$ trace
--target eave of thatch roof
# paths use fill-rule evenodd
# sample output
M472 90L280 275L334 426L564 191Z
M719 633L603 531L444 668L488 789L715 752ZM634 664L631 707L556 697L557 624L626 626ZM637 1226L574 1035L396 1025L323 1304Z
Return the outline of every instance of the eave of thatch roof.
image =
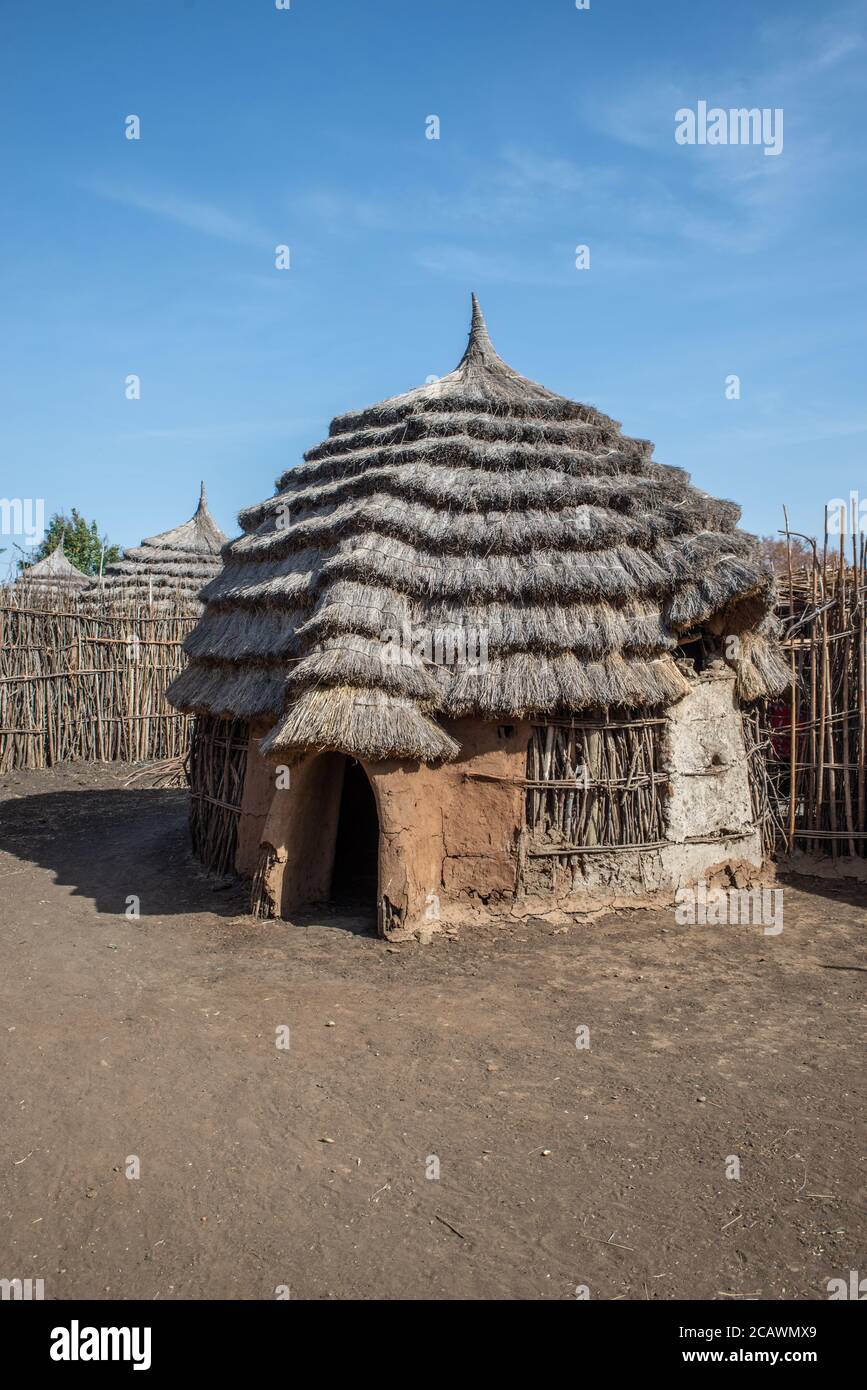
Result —
M671 653L686 630L711 620L742 636L738 678L746 699L781 686L787 677L771 641L773 582L753 538L738 530L739 508L695 489L684 471L655 463L650 442L623 436L618 423L595 409L557 395L513 371L495 352L475 296L468 346L456 370L438 381L333 420L328 439L306 453L304 464L281 475L275 496L241 513L242 535L224 548L224 569L205 589L206 611L185 644L191 663L171 687L170 697L180 708L273 721L265 749L334 748L369 758L450 758L458 750L439 717L515 717L602 706L666 704L689 688ZM488 651L485 666L438 667L418 654L396 662L387 655L390 634L421 629L484 632Z
M197 596L202 587L219 573L222 565L221 550L228 540L215 521L208 508L204 482L202 482L197 510L191 518L179 526L143 540L139 546L126 549L121 559L106 567L105 586L145 592L176 592L189 596Z

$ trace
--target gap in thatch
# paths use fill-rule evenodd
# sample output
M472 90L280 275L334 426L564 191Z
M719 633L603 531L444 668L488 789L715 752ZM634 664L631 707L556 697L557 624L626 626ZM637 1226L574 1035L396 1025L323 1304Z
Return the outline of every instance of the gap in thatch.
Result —
M692 632L682 634L678 640L678 644L673 654L676 660L691 662L696 674L700 674L711 662L720 658L722 654L722 644L719 640L702 627Z

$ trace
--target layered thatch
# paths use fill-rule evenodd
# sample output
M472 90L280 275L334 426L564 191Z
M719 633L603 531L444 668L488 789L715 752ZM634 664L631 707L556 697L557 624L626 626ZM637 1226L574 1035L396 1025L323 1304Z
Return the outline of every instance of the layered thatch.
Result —
M202 482L198 507L191 519L179 526L160 534L143 540L140 546L125 550L122 559L107 566L104 581L106 589L122 589L132 597L161 599L172 594L196 600L203 586L219 574L222 564L220 553L228 539L216 523L208 509L204 483Z
M718 631L748 635L741 647L741 676L751 695L785 681L786 674L769 643L773 582L753 538L738 530L739 509L692 488L685 472L653 462L650 442L624 437L617 423L593 408L563 398L512 371L495 353L475 297L469 345L457 369L437 382L333 421L328 438L278 480L276 495L240 514L244 534L224 549L224 571L205 589L206 612L186 643L191 665L172 685L169 698L181 708L232 717L273 719L266 749L331 748L370 758L449 759L458 749L436 716L516 717L601 706L666 704L684 694L688 683L671 655L684 633L713 620ZM443 631L484 659L441 663L431 656Z
M80 593L90 589L93 583L92 579L74 566L66 556L63 549L63 539L46 557L22 571L16 583L20 585L26 585L39 592Z

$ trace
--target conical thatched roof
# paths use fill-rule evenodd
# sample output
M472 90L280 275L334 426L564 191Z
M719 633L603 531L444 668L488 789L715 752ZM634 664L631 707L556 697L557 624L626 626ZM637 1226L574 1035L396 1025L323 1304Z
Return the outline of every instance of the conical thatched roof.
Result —
M159 597L170 591L195 598L203 586L220 572L222 564L219 552L228 539L215 522L208 508L204 482L202 482L198 507L191 519L172 529L143 540L140 546L125 550L122 559L106 567L105 580L107 588L121 587L138 595Z
M519 376L496 355L475 297L469 345L457 369L437 382L333 420L328 438L279 479L274 497L240 514L244 534L225 548L225 570L205 590L206 611L186 643L191 662L169 691L179 708L275 720L265 749L334 748L365 757L449 758L458 748L438 719L467 715L504 718L589 707L655 705L679 698L688 687L671 654L682 634L715 616L723 633L740 633L742 693L756 695L786 676L767 640L774 589L754 539L736 529L740 509L696 490L683 471L652 462L652 444L623 436L616 421ZM446 628L484 634L488 662L442 668L418 654L394 660L394 633L413 646L421 633Z
M94 582L69 561L63 550L63 538L57 546L45 557L22 571L17 582L38 587L65 592L77 592L89 589Z

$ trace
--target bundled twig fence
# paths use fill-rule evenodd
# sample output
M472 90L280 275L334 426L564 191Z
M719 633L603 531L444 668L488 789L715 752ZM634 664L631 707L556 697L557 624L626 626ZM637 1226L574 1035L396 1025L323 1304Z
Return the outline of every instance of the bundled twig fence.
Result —
M19 768L45 768L64 761L139 761L186 756L192 722L166 704L164 688L185 664L181 643L199 615L187 599L162 600L157 604L123 598L95 598L19 585L0 589L0 773Z
M776 849L797 850L819 855L863 857L867 854L867 562L867 539L855 529L848 539L844 532L829 544L827 517L822 551L812 542L812 562L795 570L791 560L791 533L787 533L789 561L777 614L783 622L783 645L791 666L791 691L787 698L769 705L766 712L767 763L778 827Z
M767 724L766 705L754 704L741 710L747 758L748 777L754 822L761 832L763 855L770 860L786 839L777 789L770 760L772 755L773 735Z
M526 824L531 837L530 857L568 857L576 853L652 847L663 842L664 828L662 788L668 777L661 767L661 741L665 720L658 716L608 718L590 715L582 718L553 720L535 726L528 752L526 808Z
M199 716L196 721L189 762L190 798L190 831L195 855L204 866L218 874L233 873L247 757L248 727L244 721Z

